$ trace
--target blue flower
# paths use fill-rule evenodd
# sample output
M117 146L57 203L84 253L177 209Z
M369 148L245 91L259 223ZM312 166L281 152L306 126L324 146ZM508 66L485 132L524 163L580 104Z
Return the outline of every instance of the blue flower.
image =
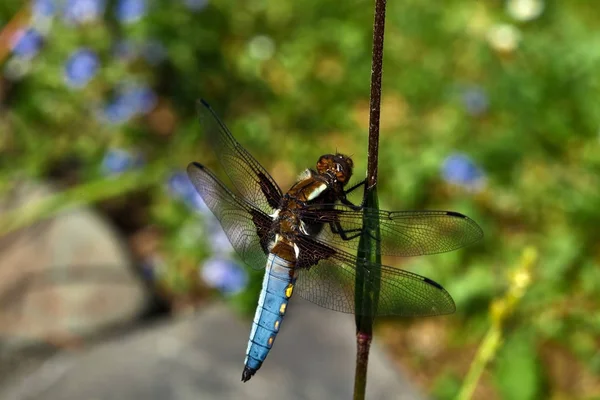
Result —
M124 123L131 119L135 113L135 111L131 104L127 103L122 97L117 97L115 100L105 106L101 114L101 117L111 124L119 124Z
M32 5L32 12L33 16L38 17L50 17L54 15L56 8L55 0L33 0Z
M105 0L67 0L63 10L63 16L64 20L70 23L80 24L97 20L101 18L105 9Z
M88 49L79 49L71 55L66 64L65 69L65 78L68 85L72 87L79 88L84 86L94 77L98 70L100 63L97 55L92 51Z
M106 152L102 162L102 170L107 175L117 175L130 169L141 166L143 163L143 158L139 153L135 155L128 151L123 149L111 149Z
M127 84L121 87L113 100L106 106L100 116L111 124L120 124L126 122L138 114L145 114L149 112L155 107L158 100L157 96L151 88L145 85L133 84Z
M234 250L228 238L225 234L219 222L214 216L194 187L187 174L181 170L172 174L167 181L167 187L170 194L174 197L182 200L192 209L199 212L204 215L207 227L207 233L209 237L209 244L213 252L218 254L225 255L232 253Z
M33 29L30 28L24 31L18 32L15 38L12 50L15 55L20 57L29 59L34 57L39 51L43 43L43 39L40 33Z
M216 218L212 214L205 219L208 225L209 244L213 253L220 254L231 254L234 250L229 239L223 230L222 226ZM208 209L205 213L209 214Z
M183 0L184 5L188 8L194 11L199 11L206 7L208 3L208 0Z
M195 190L188 176L185 172L179 171L174 173L169 177L168 182L168 187L172 194L178 197L184 197L188 196L190 192Z
M474 87L469 87L463 90L461 96L463 104L468 114L474 116L478 116L484 114L488 110L489 106L489 101L486 93L483 89L479 87L473 86Z
M191 209L205 213L210 211L200 196L197 192L189 178L185 172L180 171L172 174L167 181L167 187L172 196L176 198L182 199Z
M138 20L146 14L147 5L145 0L119 0L117 4L116 13L117 18L121 21L125 23L130 23L134 22Z
M135 113L145 114L151 111L156 106L157 100L157 96L150 87L143 85L131 85L124 88L122 98L131 105Z
M219 290L227 295L232 295L238 293L244 289L248 283L248 275L245 269L229 259L219 258L213 258L204 262L204 263L200 272L202 279L210 286Z
M455 153L446 158L442 167L442 176L447 182L465 187L471 189L478 189L480 188L484 178L484 173L482 169L478 167L468 155L459 153Z

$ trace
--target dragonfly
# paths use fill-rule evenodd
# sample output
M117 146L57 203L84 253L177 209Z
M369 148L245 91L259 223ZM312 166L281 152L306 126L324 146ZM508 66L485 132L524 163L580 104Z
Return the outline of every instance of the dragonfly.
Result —
M387 211L366 208L349 201L347 195L364 184L364 180L346 190L353 173L353 160L342 154L326 154L320 157L314 169L306 169L288 191L283 192L265 168L241 145L207 102L201 99L197 105L202 128L221 165L234 186L231 190L201 163L193 162L188 165L187 173L196 190L219 221L226 235L240 258L251 268L265 271L260 294L250 333L242 375L242 382L248 381L263 364L281 327L292 293L325 308L347 313L355 313L355 275L360 267L366 272L377 271L381 278L378 290L378 301L369 312L374 316L431 316L454 313L455 307L453 299L441 285L430 279L405 270L375 263L355 257L360 236L364 233L363 218L378 220L382 234L373 240L380 240L380 254L401 257L441 253L457 249L478 241L483 235L481 228L469 217L454 211Z

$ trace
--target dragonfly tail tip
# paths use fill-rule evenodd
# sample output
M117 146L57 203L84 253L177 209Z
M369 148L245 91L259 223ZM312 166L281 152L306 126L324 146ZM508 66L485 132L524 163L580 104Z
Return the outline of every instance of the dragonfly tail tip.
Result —
M251 379L251 377L255 374L256 370L253 369L246 366L245 365L241 380L242 382L246 382Z

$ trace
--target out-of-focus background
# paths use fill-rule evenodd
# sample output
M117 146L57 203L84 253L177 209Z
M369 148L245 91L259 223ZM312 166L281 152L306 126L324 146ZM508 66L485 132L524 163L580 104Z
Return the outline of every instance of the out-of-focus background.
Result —
M357 179L365 174L373 3L360 0L247 1L201 0L3 0L0 7L0 392L8 398L212 398L284 396L291 398L349 398L353 382L353 319L295 299L272 353L254 379L244 385L238 382L250 323L262 277L240 264L220 229L191 186L183 170L190 161L200 161L222 174L196 120L195 100L207 98L241 143L267 168L284 189L322 154L337 150L354 156ZM454 297L458 311L452 316L378 322L370 375L371 398L454 398L464 384L469 370L485 364L481 379L475 381L474 399L587 399L600 397L600 42L597 3L534 0L446 1L388 1L384 64L379 179L380 202L383 209L447 209L467 214L482 226L486 238L477 245L444 255L384 261L439 281Z

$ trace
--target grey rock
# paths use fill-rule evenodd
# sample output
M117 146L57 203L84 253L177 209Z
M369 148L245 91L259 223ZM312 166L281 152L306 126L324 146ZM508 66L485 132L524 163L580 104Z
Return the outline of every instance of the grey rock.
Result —
M53 218L0 239L0 355L40 343L69 341L95 333L102 329L132 320L145 309L149 296L144 286L134 273L131 262L119 236L103 219L89 209L79 208L61 214ZM10 196L0 201L0 212L35 201L52 193L52 188L46 185L22 184Z
M0 398L8 400L42 399L47 400L76 400L85 399L104 400L143 399L147 400L248 399L352 399L355 352L354 316L328 311L296 298L292 302L274 346L263 366L248 383L240 382L247 340L251 324L251 320L241 321L225 305L217 304L191 317L161 323L148 329L127 335L74 354L60 354L48 360L36 370L12 379L10 386L0 393ZM367 399L422 399L415 389L391 363L381 348L374 342L370 356Z

